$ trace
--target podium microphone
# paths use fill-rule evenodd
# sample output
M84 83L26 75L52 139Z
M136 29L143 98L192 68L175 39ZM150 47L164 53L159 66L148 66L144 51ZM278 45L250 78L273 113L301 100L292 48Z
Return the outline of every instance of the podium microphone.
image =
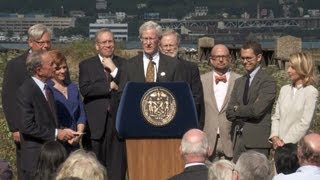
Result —
M152 63L154 65L156 72L156 81L154 82L157 82L158 78L158 69L156 64L153 60Z

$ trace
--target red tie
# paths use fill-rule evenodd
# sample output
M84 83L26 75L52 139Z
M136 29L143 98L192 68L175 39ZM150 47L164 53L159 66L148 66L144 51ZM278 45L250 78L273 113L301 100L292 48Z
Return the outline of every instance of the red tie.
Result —
M225 83L227 82L227 80L226 75L222 75L224 76L215 76L215 83L217 84L221 81Z

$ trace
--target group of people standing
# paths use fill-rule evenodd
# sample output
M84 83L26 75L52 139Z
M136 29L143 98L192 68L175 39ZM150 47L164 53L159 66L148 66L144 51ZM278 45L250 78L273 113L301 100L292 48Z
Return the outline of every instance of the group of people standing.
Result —
M102 165L107 169L108 179L124 180L126 171L126 158L124 141L118 135L115 128L116 113L122 90L127 82L131 81L140 82L162 82L185 81L189 84L196 106L199 124L199 129L203 129L208 136L209 145L214 152L208 157L212 161L223 158L236 161L242 152L254 150L268 156L271 145L275 148L282 146L286 143L297 143L300 138L304 136L311 127L315 112L318 92L314 87L316 83L313 60L304 53L297 53L291 56L289 62L288 73L291 83L281 89L274 114L271 118L273 104L276 97L276 81L259 65L263 59L261 45L253 41L246 42L242 47L240 52L242 64L247 73L242 76L231 70L231 58L228 48L222 44L215 45L211 51L210 62L213 67L212 71L200 76L199 70L196 64L184 60L178 57L180 38L178 33L172 30L162 30L161 26L151 20L141 25L139 29L139 36L143 52L128 60L122 58L114 54L115 44L113 33L108 29L103 28L97 31L95 39L95 46L97 53L94 57L81 61L79 65L79 88L70 80L66 57L58 50L51 50L51 30L41 24L37 24L31 27L28 32L28 42L30 49L20 56L8 62L5 70L2 93L2 100L4 111L13 139L16 144L18 175L18 179L32 179L41 147L45 142L57 140L61 142L69 153L79 148L79 143L82 138L82 144L85 149L93 151Z

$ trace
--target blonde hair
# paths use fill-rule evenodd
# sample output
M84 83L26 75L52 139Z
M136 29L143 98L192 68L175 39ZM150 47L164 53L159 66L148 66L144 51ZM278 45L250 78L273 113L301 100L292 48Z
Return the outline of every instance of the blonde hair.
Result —
M233 172L235 171L235 165L233 162L226 160L222 159L215 162L209 166L208 179L209 180L231 180L233 176Z
M317 84L317 80L315 71L315 63L311 56L307 54L302 52L298 52L300 53L295 53L290 55L290 57L289 61L293 67L302 79L302 84L304 87L309 85L313 85Z
M57 175L56 180L60 180L66 177L75 177L80 178L83 180L106 180L107 178L107 173L105 167L100 164L96 158L96 156L91 152L86 152L85 150L79 149L70 154L70 155L66 160L59 168Z

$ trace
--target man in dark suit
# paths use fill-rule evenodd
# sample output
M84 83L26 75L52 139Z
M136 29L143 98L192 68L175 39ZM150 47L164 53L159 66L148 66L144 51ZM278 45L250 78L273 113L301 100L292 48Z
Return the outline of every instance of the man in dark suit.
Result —
M204 120L199 118L201 117L200 116L201 108L203 108L203 93L202 84L200 79L200 75L198 67L195 63L190 62L178 57L178 50L180 43L180 35L175 31L171 29L170 29L163 31L160 41L160 51L164 54L172 57L176 59L177 59L178 63L177 71L175 80L178 81L184 81L188 83L192 92L197 111L199 123L199 127L202 129L204 125Z
M188 131L187 131L183 136L180 147L180 152L185 162L185 168L183 172L172 177L168 179L171 180L195 180L193 179L202 180L207 180L208 178L208 169L206 165L205 166L205 162L210 155L211 155L212 151L208 143L208 140L205 133L198 129L192 129Z
M51 47L51 30L44 25L40 24L35 24L29 28L28 33L28 44L30 48L24 53L16 58L9 61L6 66L4 73L2 91L2 103L5 116L9 129L12 134L12 137L16 145L16 157L17 163L18 179L22 178L20 168L20 135L18 125L18 120L16 110L17 110L16 97L16 91L27 78L29 77L26 66L26 62L27 56L33 51L40 50L49 50Z
M121 90L127 81L142 82L163 82L174 81L175 77L176 69L178 62L174 61L174 58L165 55L159 52L159 41L161 36L162 30L161 26L156 23L152 21L148 21L141 25L139 29L139 36L143 50L143 52L136 56L128 60L127 64L120 82Z
M27 69L31 77L26 79L22 85L18 89L16 94L17 98L17 107L16 111L18 120L18 128L21 135L21 167L23 175L21 179L31 180L33 177L32 172L35 172L35 166L42 146L45 142L54 140L67 141L74 137L78 133L70 129L59 129L58 119L57 118L54 103L52 92L46 86L45 82L52 77L55 67L54 61L47 51L42 50L40 51L35 51L30 54L27 59L26 64Z
M113 33L108 29L105 28L98 30L96 34L95 45L98 55L83 61L79 65L79 81L80 91L84 99L85 108L89 130L91 135L90 139L93 153L94 152L101 163L107 168L108 174L108 179L115 180L120 180L125 179L126 163L124 149L124 142L119 138L115 129L115 117L117 105L117 93L119 80L123 64L125 60L115 55L114 54L114 40Z
M268 138L271 128L271 113L276 94L276 85L275 81L266 71L261 68L260 63L262 59L262 50L261 45L254 41L248 41L241 47L241 55L242 63L247 73L247 74L236 80L235 83L227 110L227 118L234 123L238 123L235 127L235 131L239 134L238 138L234 139L235 144L234 155L234 162L236 162L241 153L250 150L254 150L266 155L268 158L269 150L272 145L268 142Z

